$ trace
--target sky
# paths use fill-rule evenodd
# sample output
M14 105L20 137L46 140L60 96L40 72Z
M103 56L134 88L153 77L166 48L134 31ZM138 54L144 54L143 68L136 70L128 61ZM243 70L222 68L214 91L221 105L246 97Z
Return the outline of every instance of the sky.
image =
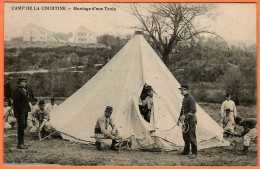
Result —
M128 7L129 3L5 3L4 14L4 26L5 38L9 38L20 36L23 34L23 29L27 24L31 23L44 28L50 31L68 33L73 31L80 26L84 26L98 35L108 34L117 35L133 34L135 30L133 27L140 24L138 20L133 16L125 11L124 9ZM213 21L213 19L204 18L200 21L205 26L207 30L216 32L219 35L225 40L230 42L235 41L239 41L243 42L250 41L250 43L256 43L256 5L253 3L217 3L215 9L218 14ZM45 10L51 7L66 7L66 10ZM82 7L92 9L90 10L74 10L74 7L80 8ZM112 8L112 10L105 10L105 7ZM96 9L98 8L103 8L102 11ZM143 6L148 4L139 4ZM33 10L29 10L30 6Z

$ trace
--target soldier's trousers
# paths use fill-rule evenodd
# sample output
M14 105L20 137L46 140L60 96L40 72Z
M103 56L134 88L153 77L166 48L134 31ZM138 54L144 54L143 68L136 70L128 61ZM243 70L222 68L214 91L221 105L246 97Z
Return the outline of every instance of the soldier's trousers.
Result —
M185 134L183 131L182 135L183 133L183 137L185 144L184 151L185 153L189 153L190 151L190 147L191 145L192 154L196 154L197 156L197 145L196 132L196 128L197 122L195 121L191 121L193 122L188 122L189 128L189 129Z
M27 125L28 112L22 112L17 116L16 117L16 118L18 126L17 136L18 138L18 145L24 144L24 130L26 129Z

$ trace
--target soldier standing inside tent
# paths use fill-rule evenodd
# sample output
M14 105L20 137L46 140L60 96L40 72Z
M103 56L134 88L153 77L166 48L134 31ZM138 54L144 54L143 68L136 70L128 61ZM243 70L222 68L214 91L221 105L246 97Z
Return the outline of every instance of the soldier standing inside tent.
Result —
M97 150L102 150L101 147L101 143L98 137L101 134L103 134L105 138L109 138L112 139L112 143L110 149L111 150L116 150L115 146L117 142L116 140L118 137L118 130L117 130L113 121L111 117L112 111L113 113L113 108L111 106L107 106L105 110L104 115L97 119L96 125L95 126L95 130L94 132L96 136L96 144ZM111 126L112 130L112 131L107 127Z
M187 131L183 131L183 137L185 144L183 152L180 154L185 155L189 155L190 149L190 145L192 150L192 154L188 157L192 158L192 159L197 157L197 148L196 131L197 119L195 114L197 110L196 111L196 106L195 99L191 95L188 90L188 86L186 85L181 85L181 88L179 88L181 92L181 93L184 97L182 102L182 106L179 119L177 123L177 125L179 125L181 121L182 117L186 122L188 127L189 127Z
M26 129L27 125L28 112L32 111L31 110L29 103L29 100L26 89L25 89L27 85L27 79L21 77L19 78L18 79L18 85L13 94L13 106L14 114L16 118L18 126L18 131L17 135L18 139L18 143L17 148L20 149L27 149L27 146L25 146L24 141L24 130Z
M237 118L237 113L236 106L234 102L234 101L231 100L231 94L227 93L226 96L226 100L222 103L221 110L221 121L223 121L223 117L224 119L226 113L226 109L230 109L231 110L231 114L235 120L236 116Z
M257 136L257 118L247 118L243 119L239 117L238 116L235 120L235 123L240 126L243 126L244 130L240 137L243 137L243 150L241 154L239 155L247 155L248 153L248 149L251 141L255 139Z
M147 86L146 88L147 94L148 96L144 99L146 100L143 100L142 104L143 106L147 106L147 113L144 117L145 120L150 123L151 113L152 115L153 109L153 92L151 86Z
M8 106L11 106L12 102L12 96L13 94L11 85L12 77L7 77L6 80L6 84L4 86L4 96L5 98L8 102Z

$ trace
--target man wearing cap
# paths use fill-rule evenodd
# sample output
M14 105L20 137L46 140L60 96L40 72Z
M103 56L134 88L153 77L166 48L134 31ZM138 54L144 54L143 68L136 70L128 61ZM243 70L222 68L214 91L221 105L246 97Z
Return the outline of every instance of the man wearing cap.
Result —
M257 136L257 118L245 118L243 119L239 117L236 117L235 122L237 125L242 126L243 126L244 130L240 137L243 137L243 150L241 154L239 155L247 155L248 153L248 149L251 141L255 139Z
M188 130L183 131L182 133L185 144L183 152L180 154L185 155L189 155L190 149L190 147L191 145L192 153L189 157L192 159L197 157L197 148L196 131L197 119L195 114L197 110L196 111L196 106L195 99L191 95L188 90L188 86L186 85L181 85L181 87L179 89L184 97L182 102L182 106L179 119L177 123L179 126L182 118L186 121L187 124L185 124L189 127Z
M109 138L112 139L112 143L110 149L111 150L116 150L115 146L117 142L116 140L118 137L118 130L117 130L113 121L111 117L112 111L113 113L113 109L111 106L107 106L105 110L104 115L98 118L95 126L95 130L94 132L96 136L96 144L97 150L102 150L101 147L101 143L98 137L103 134L105 138ZM112 131L107 127L111 126L112 130Z
M12 102L12 96L13 94L11 85L12 77L9 77L9 75L6 79L6 84L4 86L4 96L5 98L8 102L8 106L11 106Z
M227 136L232 135L234 135L235 123L235 121L230 109L226 109L226 114L222 119L221 124L224 130L224 133L228 134L227 135Z
M29 99L25 89L27 85L27 79L22 77L18 78L18 85L13 94L13 106L14 114L17 120L18 128L17 136L18 138L18 143L17 148L20 149L27 149L27 146L24 145L24 130L26 129L27 125L28 112L32 111L31 110L29 103Z
M39 133L41 134L41 138L45 137L49 135L50 135L50 123L49 125L50 116L49 111L48 113L45 109L45 102L44 100L40 100L39 103L39 107L38 111L35 112L34 116L36 119L36 125L38 128ZM52 138L50 137L50 136L46 138L48 139Z
M222 103L221 110L221 121L223 121L224 116L225 118L226 109L230 109L230 112L234 119L236 118L237 114L236 106L234 102L234 101L231 100L231 94L227 93L226 96L226 100Z

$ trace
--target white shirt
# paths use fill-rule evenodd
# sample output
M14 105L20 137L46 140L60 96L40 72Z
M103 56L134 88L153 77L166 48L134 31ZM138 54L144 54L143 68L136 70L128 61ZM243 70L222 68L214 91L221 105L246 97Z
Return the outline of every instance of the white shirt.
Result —
M232 112L233 116L235 116L236 118L237 114L236 106L234 102L235 101L229 100L230 101L226 100L222 103L221 110L221 117L224 117L226 114L225 110L228 109L230 109Z
M57 105L57 104L52 105L51 103L47 103L45 106L45 110L48 114L49 113L58 106Z
M4 117L6 117L9 113L9 111L11 115L13 113L11 112L12 110L10 106L6 106L5 108L4 106Z
M148 108L148 109L152 110L153 108L153 98L149 96L147 96L143 102L144 107L146 104Z
M39 109L38 105L34 104L36 105L32 105L30 102L29 104L31 108L31 110L32 111L28 112L28 120L32 120L32 118L34 115Z

